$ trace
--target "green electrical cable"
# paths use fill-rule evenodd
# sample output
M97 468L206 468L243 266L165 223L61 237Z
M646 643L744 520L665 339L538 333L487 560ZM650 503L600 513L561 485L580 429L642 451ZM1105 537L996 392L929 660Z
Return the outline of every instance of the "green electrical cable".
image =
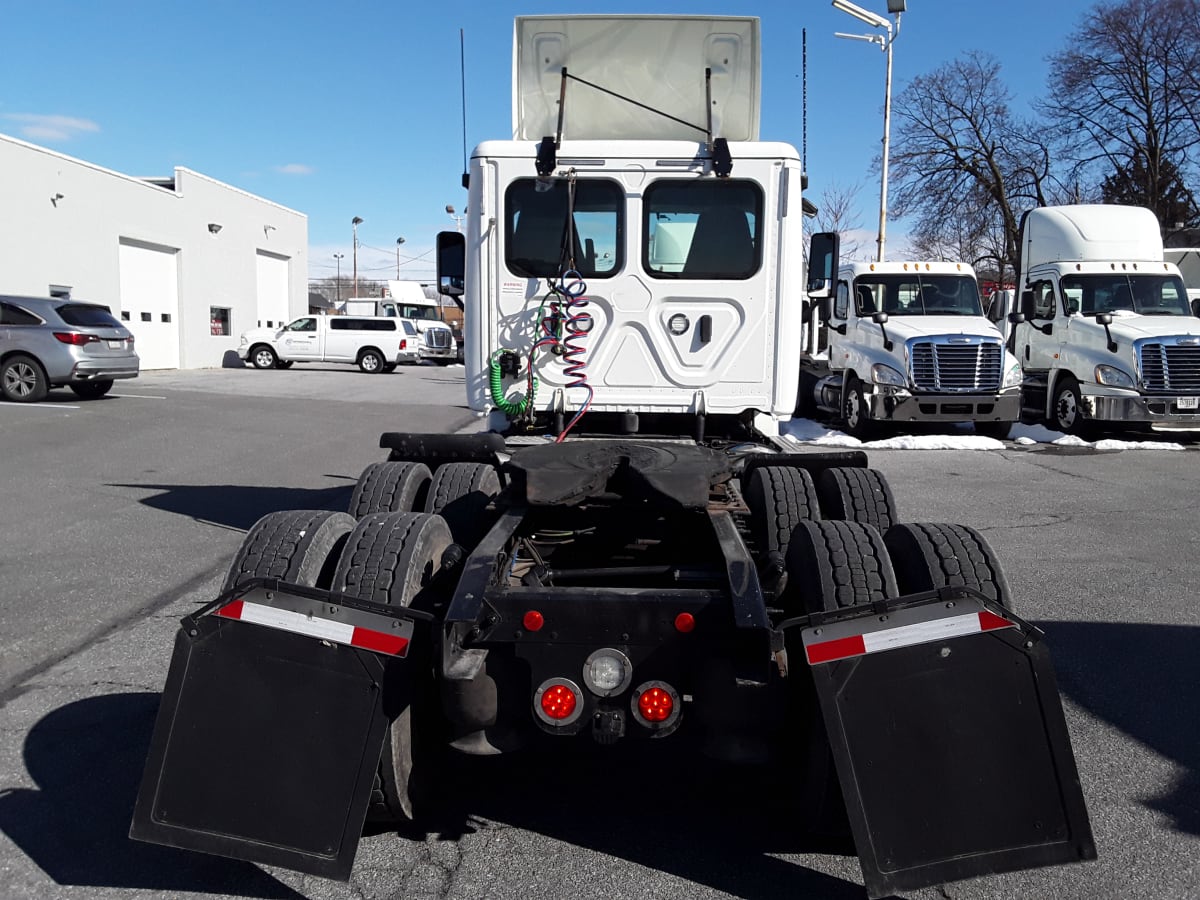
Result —
M509 401L505 395L499 361L499 356L506 351L500 350L492 354L490 358L490 388L493 402L497 408L509 416L517 416L523 414L531 405L535 396L537 387L537 380L536 376L531 375L527 392L519 401Z

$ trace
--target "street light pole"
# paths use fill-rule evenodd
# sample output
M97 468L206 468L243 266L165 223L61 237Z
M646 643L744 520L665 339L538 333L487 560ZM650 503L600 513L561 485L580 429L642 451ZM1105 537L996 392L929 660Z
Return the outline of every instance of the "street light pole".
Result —
M352 218L353 238L353 279L354 297L358 298L357 258L357 250L358 246L357 231L357 226L364 221L361 217L356 216Z
M397 264L397 280L400 280L401 275L400 274L400 246L405 243L405 237L398 237L396 241L397 247Z
M832 0L832 6L874 27L884 29L887 36L877 34L861 35L834 33L838 37L877 43L886 56L885 96L881 164L881 177L877 261L881 262L885 259L888 176L890 141L891 95L893 58L892 45L900 30L900 14L906 10L906 0L887 0L888 12L894 14L895 28L885 17L859 7L847 0Z
M445 208L446 212L455 220L457 230L460 234L462 231L461 222L464 217L465 216L456 214L455 206L451 205L447 205Z
M344 259L344 254L334 254L334 257L337 262L337 279L335 285L337 301L340 307L340 262L343 257Z

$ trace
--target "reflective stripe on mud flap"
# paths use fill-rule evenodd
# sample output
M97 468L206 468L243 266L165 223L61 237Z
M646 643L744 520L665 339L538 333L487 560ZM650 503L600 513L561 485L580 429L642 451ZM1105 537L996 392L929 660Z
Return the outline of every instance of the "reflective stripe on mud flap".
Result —
M968 598L951 607L940 603L898 610L883 616L865 616L859 619L804 629L802 635L808 664L815 665L918 644L929 643L975 633L1018 627L1016 623L995 614L974 598ZM964 607L971 611L963 612Z
M313 615L311 611L299 612L240 599L233 601L215 612L217 616L260 625L397 657L406 657L414 628L411 620L393 620L394 628L386 631Z

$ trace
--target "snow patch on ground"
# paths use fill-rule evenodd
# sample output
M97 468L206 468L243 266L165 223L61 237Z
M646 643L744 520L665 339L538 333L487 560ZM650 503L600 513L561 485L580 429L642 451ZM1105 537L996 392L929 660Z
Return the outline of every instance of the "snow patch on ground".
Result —
M848 447L868 449L927 450L1000 450L1007 445L1002 441L968 432L939 435L904 435L866 442L813 420L799 418L784 424L782 433L798 443L826 447ZM1092 442L1051 430L1041 425L1015 424L1009 434L1009 440L1019 445L1048 444L1104 450L1185 450L1184 445L1167 441L1135 441L1107 439Z

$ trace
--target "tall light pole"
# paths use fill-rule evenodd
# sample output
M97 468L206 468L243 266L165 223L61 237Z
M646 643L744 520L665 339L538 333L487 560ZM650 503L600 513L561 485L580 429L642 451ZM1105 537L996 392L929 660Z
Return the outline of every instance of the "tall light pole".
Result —
M354 297L358 298L357 260L357 250L358 246L357 231L357 226L364 221L361 217L356 216L352 218L353 238L353 277Z
M448 215L449 215L456 221L457 232L462 233L461 222L464 217L465 216L457 214L454 205L447 205L445 209Z
M334 254L334 257L337 262L337 269L336 292L337 302L340 307L340 262L343 257L344 259L344 254Z
M878 34L860 35L841 33L834 33L838 37L877 43L886 56L885 97L881 165L881 180L877 261L883 261L885 256L890 122L892 71L892 45L900 30L900 14L906 10L906 0L887 0L888 12L894 15L895 29L889 20L882 16L857 6L847 0L831 0L834 7L872 26L886 31L886 36Z
M405 237L399 237L396 239L397 249L397 280L400 280L401 275L400 270L400 246L405 243Z

